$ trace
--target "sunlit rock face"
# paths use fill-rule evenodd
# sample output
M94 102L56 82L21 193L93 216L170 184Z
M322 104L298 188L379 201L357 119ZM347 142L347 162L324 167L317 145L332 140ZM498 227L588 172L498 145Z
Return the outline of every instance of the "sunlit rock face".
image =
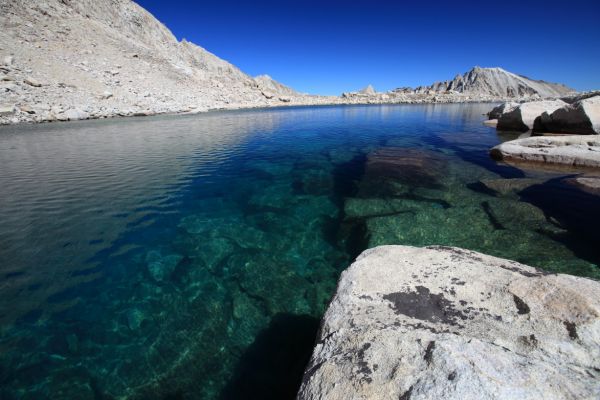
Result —
M365 251L342 275L335 295L324 317L311 361L306 370L298 399L479 399L483 398L524 399L552 398L557 399L597 398L600 394L600 317L600 282L558 274L551 274L511 261L453 247L431 247L383 246Z

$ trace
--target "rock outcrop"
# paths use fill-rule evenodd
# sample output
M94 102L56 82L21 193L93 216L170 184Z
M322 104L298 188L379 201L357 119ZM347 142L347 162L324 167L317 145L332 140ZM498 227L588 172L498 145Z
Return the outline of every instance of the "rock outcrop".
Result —
M511 163L551 164L563 166L596 168L600 168L600 137L596 136L582 135L575 135L573 136L537 136L514 140L503 143L491 149L490 154L494 159Z
M275 80L268 75L261 75L254 78L254 79L262 93L268 98L269 94L273 96L278 95L280 96L297 97L302 95L296 91L292 88L281 83Z
M403 246L384 246L365 251L341 276L336 293L324 317L312 358L306 370L298 398L302 400L371 399L590 399L600 397L600 283L588 279L558 274L549 274L518 263L457 248L443 247L418 248Z
M534 131L539 132L563 133L580 135L593 134L600 134L600 95L579 100L572 104L566 104L552 112L543 112L537 120L534 127Z
M376 94L377 93L373 86L369 84L368 86L360 90L359 93L362 94L371 96Z
M505 102L493 108L487 115L490 120L496 119L497 120L502 115L506 113L508 113L512 111L517 107L519 106L519 103L513 102Z
M561 100L547 100L543 101L526 102L515 106L512 102L505 104L502 112L499 112L499 107L495 108L490 112L499 114L498 117L497 129L505 131L516 131L525 132L533 129L536 119L540 117L544 113L551 113L567 104Z
M554 98L574 93L574 90L564 85L555 83L551 83L539 80L533 80L524 76L515 74L498 67L492 68L482 68L477 66L472 69L463 75L457 75L452 81L437 82L430 86L416 88L416 92L447 92L451 91L473 95L518 98L537 96L541 98Z

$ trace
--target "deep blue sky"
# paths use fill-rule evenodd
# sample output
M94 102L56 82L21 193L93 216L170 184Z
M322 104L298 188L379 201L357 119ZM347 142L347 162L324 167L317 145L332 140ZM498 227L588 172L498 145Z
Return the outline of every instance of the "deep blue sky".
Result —
M179 39L185 38L203 47L237 66L250 75L268 74L277 80L305 93L334 94L359 89L370 83L381 91L403 86L417 86L451 78L476 66L498 66L532 78L564 83L579 90L600 89L600 0L586 0L540 1L536 0L468 1L435 1L321 0L240 1L224 0L194 2L179 0L136 0L169 27Z

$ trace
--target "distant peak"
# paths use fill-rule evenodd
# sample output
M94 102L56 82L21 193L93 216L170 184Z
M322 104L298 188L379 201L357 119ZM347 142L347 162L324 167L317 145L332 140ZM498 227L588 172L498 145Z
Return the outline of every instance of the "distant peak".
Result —
M376 90L374 88L370 83L368 86L360 90L359 93L371 95L376 94Z

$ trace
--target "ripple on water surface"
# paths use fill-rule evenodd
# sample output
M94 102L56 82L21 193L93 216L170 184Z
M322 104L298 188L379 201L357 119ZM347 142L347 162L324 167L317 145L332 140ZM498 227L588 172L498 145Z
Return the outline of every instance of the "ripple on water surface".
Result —
M486 149L504 139L480 123L488 105L334 107L212 113L206 115L117 120L5 128L0 129L0 219L0 248L1 399L79 398L184 399L229 398L293 398L322 315L340 273L363 248L383 244L456 245L562 272L598 277L598 252L590 241L589 226L598 223L598 201L564 184L561 177L525 172L491 162ZM565 204L581 207L586 215L566 211Z

